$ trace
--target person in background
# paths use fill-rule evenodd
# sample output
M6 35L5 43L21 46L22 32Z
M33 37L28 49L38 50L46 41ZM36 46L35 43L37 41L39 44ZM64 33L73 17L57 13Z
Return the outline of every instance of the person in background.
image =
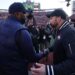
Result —
M26 14L26 11L22 3L18 2L16 2L12 3L9 7L9 14L8 18L0 22L0 75L28 75L28 63L32 62L36 62L44 56L45 56L47 52L46 53L42 53L36 54L34 50L31 38L29 33L26 27L24 26Z
M36 27L37 27L37 26L33 13L31 18L30 13L28 17L27 17L29 21L28 22L27 27L32 39L32 42L36 53L39 53L39 45L38 41L39 33ZM29 13L29 12L28 11L28 13Z
M75 30L72 26L71 28L69 21L66 20L67 16L67 14L61 9L57 9L53 11L49 16L50 21L50 25L54 28L56 28L56 33L54 45L50 48L48 49L52 51L53 51L53 65L46 65L38 63L36 63L36 67L32 67L31 69L32 75L75 75Z
M52 33L52 29L50 24L48 22L44 30L44 32L46 36L45 48L51 47L50 46L51 39Z

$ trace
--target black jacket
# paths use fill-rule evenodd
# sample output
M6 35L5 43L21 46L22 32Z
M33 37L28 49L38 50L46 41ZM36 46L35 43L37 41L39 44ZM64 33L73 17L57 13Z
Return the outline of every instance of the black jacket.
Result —
M54 64L53 62L54 75L70 75L75 73L75 29L74 29L70 26L69 22L65 22L62 27L58 30L56 36L54 46L52 47L54 55Z

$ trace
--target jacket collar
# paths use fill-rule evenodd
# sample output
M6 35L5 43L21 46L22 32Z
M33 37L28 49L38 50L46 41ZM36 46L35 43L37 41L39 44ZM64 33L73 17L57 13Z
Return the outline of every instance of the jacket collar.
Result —
M69 22L67 21L65 21L61 26L59 29L60 30L64 28L68 25L69 25Z

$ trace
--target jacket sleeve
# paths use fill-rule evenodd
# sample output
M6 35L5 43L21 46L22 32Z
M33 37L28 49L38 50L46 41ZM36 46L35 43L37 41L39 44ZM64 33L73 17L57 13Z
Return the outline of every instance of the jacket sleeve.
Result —
M23 57L24 55L24 58L31 62L35 62L41 59L44 55L43 53L36 54L34 50L31 38L29 32L26 30L19 30L18 32L17 30L16 37L16 43L18 47L20 52L22 55Z
M67 54L67 59L60 63L61 64L53 65L54 73L54 75L68 75L75 74L75 32L73 31L71 32L70 32L64 37L66 38L64 38L62 43L65 50L66 56Z

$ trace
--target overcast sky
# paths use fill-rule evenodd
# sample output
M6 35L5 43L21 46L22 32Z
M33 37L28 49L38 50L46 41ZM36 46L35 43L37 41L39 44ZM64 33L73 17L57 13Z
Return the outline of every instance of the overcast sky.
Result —
M41 9L46 9L59 8L63 8L70 16L71 12L71 5L68 7L66 7L66 2L63 2L66 0L30 0L33 2L34 1L35 2L39 2L41 5ZM0 0L0 9L8 9L9 5L13 3L14 2L25 2L27 0Z

